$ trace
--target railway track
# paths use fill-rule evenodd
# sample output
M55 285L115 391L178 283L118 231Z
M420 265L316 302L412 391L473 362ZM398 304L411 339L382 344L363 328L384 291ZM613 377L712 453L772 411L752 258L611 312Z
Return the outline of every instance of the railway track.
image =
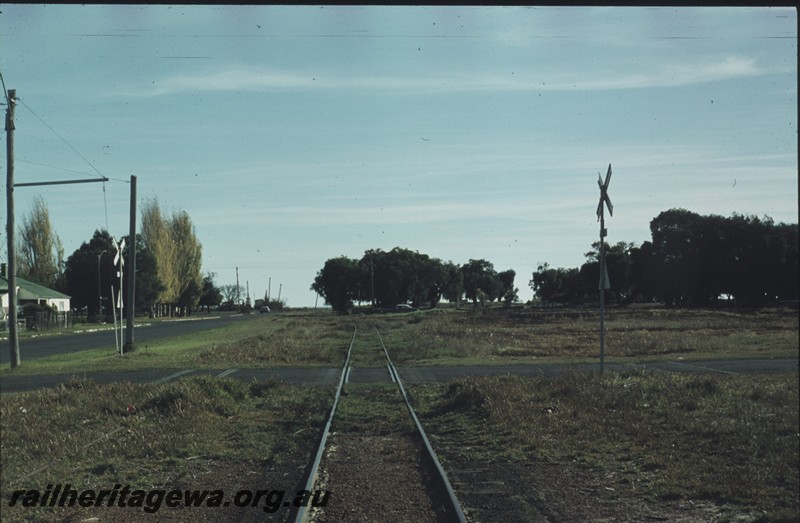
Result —
M294 517L295 523L342 521L375 521L466 522L466 518L445 472L413 408L410 398L394 365L382 337L376 327L367 348L362 347L364 335L358 342L358 351L374 361L382 359L389 377L385 384L349 384L349 377L353 364L359 331L355 328L341 373L335 397L305 482L305 490L312 492L323 490L330 492L330 502L323 507L300 507Z

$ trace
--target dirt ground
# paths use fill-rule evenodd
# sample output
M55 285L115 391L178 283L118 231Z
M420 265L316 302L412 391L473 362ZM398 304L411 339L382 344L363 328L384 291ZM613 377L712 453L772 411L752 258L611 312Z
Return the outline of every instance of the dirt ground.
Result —
M335 522L412 521L422 523L432 523L449 521L438 509L435 494L429 487L430 480L421 462L421 447L405 435L333 434L323 465L324 471L317 488L330 489L335 495L326 507L313 511L310 521L321 523Z

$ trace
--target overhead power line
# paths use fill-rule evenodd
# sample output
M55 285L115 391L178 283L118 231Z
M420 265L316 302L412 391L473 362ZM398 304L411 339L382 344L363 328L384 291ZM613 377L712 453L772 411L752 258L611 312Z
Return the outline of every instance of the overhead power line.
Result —
M106 187L105 182L109 179L99 171L94 164L90 161L75 147L60 134L42 118L37 114L21 99L17 97L16 101L20 102L23 106L47 128L79 156L103 181L103 198L105 218L106 230L109 230L108 221L108 210L106 194Z
M47 168L80 174L90 174L85 171L63 167L35 161L18 158L15 158L15 162L20 162ZM115 181L123 183L130 184L130 180L121 179L112 177L103 177L110 181ZM3 160L6 156L0 156Z
M82 159L83 159L96 174L102 178L106 177L96 168L94 164L87 159L83 154L54 129L48 124L25 103L21 98L16 99L27 109L47 128L60 139Z

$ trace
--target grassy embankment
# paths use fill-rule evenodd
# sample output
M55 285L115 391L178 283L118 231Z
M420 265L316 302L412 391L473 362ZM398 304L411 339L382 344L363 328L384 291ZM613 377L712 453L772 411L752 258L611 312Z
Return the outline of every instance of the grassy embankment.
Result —
M412 392L444 460L536 463L538 470L557 470L544 485L535 473L527 480L545 496L540 502L558 504L556 493L570 491L557 478L594 482L589 486L612 498L607 506L703 502L775 521L798 517L798 374L767 376L670 375L610 372L601 377L595 374L569 374L554 378L480 378L459 380L451 384L413 387ZM330 391L276 384L251 384L200 376L163 384L98 384L81 380L53 389L0 396L0 429L2 433L2 504L15 488L44 488L51 483L74 483L102 489L121 483L147 487L245 488L265 484L288 489L308 455L302 435L317 432L330 400ZM356 317L317 316L254 320L235 336L232 330L203 334L195 340L134 353L118 360L168 366L202 362L216 367L222 354L228 366L329 362L338 367L356 323L361 331L377 324L396 363L544 361L592 359L596 351L596 319L579 311L564 315L450 312ZM743 357L797 354L797 315L779 311L738 314L721 312L647 310L609 315L607 350L610 358ZM49 518L47 509L27 509L2 515L10 520ZM378 363L377 340L356 361L362 364ZM561 474L580 465L579 475Z

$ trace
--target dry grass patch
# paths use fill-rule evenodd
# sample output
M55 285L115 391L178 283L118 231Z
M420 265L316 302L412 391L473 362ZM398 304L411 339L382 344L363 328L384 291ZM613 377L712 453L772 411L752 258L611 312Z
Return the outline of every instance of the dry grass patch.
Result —
M450 459L526 462L571 469L582 467L581 479L597 478L602 491L626 490L627 501L658 507L666 503L707 503L768 520L798 519L799 511L798 491L800 487L798 374L775 376L720 376L628 373L599 375L572 373L553 378L527 379L515 377L492 377L463 379L446 386L415 388L414 394L423 410L426 424L440 441L459 441L458 449L451 452ZM536 471L532 469L530 481L536 483Z
M49 485L70 484L81 489L110 490L115 484L128 485L133 489L182 489L186 488L227 489L231 497L239 488L294 490L311 449L310 439L301 434L315 434L323 423L331 397L330 391L292 386L277 382L259 383L199 376L162 384L134 384L126 382L102 385L86 380L75 380L56 388L0 396L0 427L2 434L2 476L0 484L3 521L62 521L70 517L98 516L98 509L8 507L10 496L15 489L44 489ZM145 516L135 509L124 507L102 511L102 521L117 521ZM231 515L218 510L212 521ZM158 516L169 517L164 510Z
M383 323L392 328L386 336L392 343L387 342L397 362L419 364L463 361L492 363L531 362L543 359L579 360L597 357L599 333L599 313L591 309L557 310L505 309L472 310L466 309L437 314L423 314ZM641 359L693 355L705 357L725 357L796 356L799 330L797 311L776 309L755 312L668 309L650 308L611 309L606 316L606 356L610 358L630 358Z
M253 336L239 338L224 342L216 343L198 353L197 360L206 365L230 365L232 361L238 366L255 365L273 366L278 365L306 365L339 366L343 360L352 330L341 318L331 317L309 318L287 319L274 330Z

